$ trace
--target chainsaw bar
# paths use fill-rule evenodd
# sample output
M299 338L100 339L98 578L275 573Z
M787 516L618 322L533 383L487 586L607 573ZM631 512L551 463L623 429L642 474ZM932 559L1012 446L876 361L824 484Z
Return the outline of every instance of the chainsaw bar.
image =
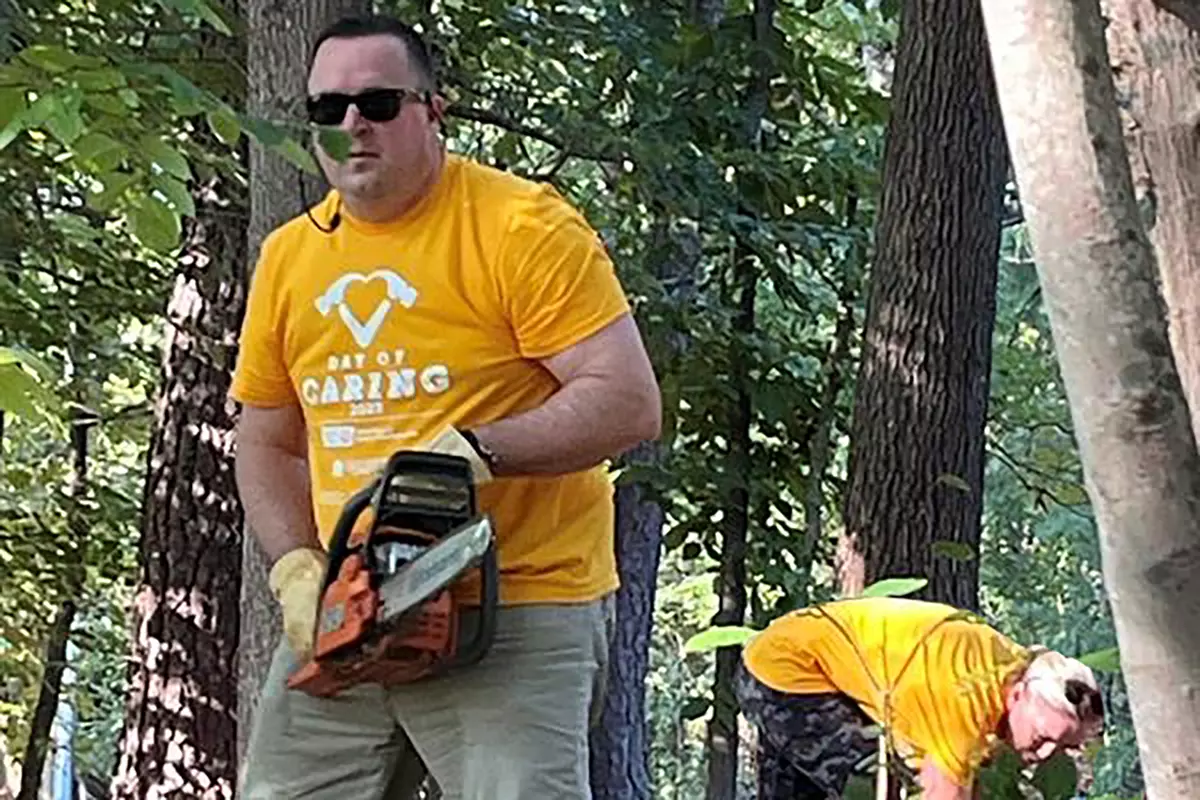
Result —
M407 612L440 590L454 582L461 573L475 565L486 553L493 540L493 532L490 519L486 514L461 526L437 542L412 561L400 567L396 572L381 583L379 591L379 608L377 619L382 622L388 622Z

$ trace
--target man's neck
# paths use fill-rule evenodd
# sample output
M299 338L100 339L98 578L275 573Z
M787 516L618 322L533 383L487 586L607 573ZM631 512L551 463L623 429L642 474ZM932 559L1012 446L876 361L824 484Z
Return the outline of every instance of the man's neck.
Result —
M342 200L347 212L354 218L370 224L382 224L398 221L418 207L434 190L444 171L446 160L445 149L439 148L431 162L427 173L421 182L411 191L404 194L368 203L358 203L351 197L343 195Z

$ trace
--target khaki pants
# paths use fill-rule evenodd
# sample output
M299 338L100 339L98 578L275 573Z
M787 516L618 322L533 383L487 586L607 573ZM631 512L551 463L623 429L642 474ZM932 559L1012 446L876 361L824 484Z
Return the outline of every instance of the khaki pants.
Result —
M589 800L588 728L602 705L615 606L611 597L582 605L534 605L505 607L498 610L496 633L490 652L478 665L460 672L387 690L366 684L329 700L286 689L286 678L299 667L284 639L277 649L263 689L250 736L239 797L244 800L355 799L370 800L407 796L418 777L397 768L407 747L414 747L439 783L445 800ZM470 637L475 618L464 617L465 635Z

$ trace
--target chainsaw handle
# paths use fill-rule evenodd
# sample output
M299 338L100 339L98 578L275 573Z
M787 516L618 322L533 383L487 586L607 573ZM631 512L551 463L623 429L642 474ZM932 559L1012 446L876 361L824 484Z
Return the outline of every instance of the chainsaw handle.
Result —
M490 543L481 560L480 567L481 574L479 619L475 634L471 641L461 647L453 665L454 668L469 666L481 660L489 651L495 633L498 602L498 592L499 574L494 538Z
M336 580L342 563L349 554L349 543L356 524L363 511L370 506L380 481L374 480L363 487L348 500L337 520L330 542L327 567L323 588L327 588Z

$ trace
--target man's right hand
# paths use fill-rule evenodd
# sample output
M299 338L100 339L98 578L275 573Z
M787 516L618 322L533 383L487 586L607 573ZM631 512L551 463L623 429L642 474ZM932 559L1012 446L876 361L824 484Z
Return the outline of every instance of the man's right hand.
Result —
M320 603L327 562L325 552L306 547L300 547L287 552L275 562L270 571L269 584L272 592L280 604L283 617L284 633L293 652L300 661L306 661L312 652L315 624Z

